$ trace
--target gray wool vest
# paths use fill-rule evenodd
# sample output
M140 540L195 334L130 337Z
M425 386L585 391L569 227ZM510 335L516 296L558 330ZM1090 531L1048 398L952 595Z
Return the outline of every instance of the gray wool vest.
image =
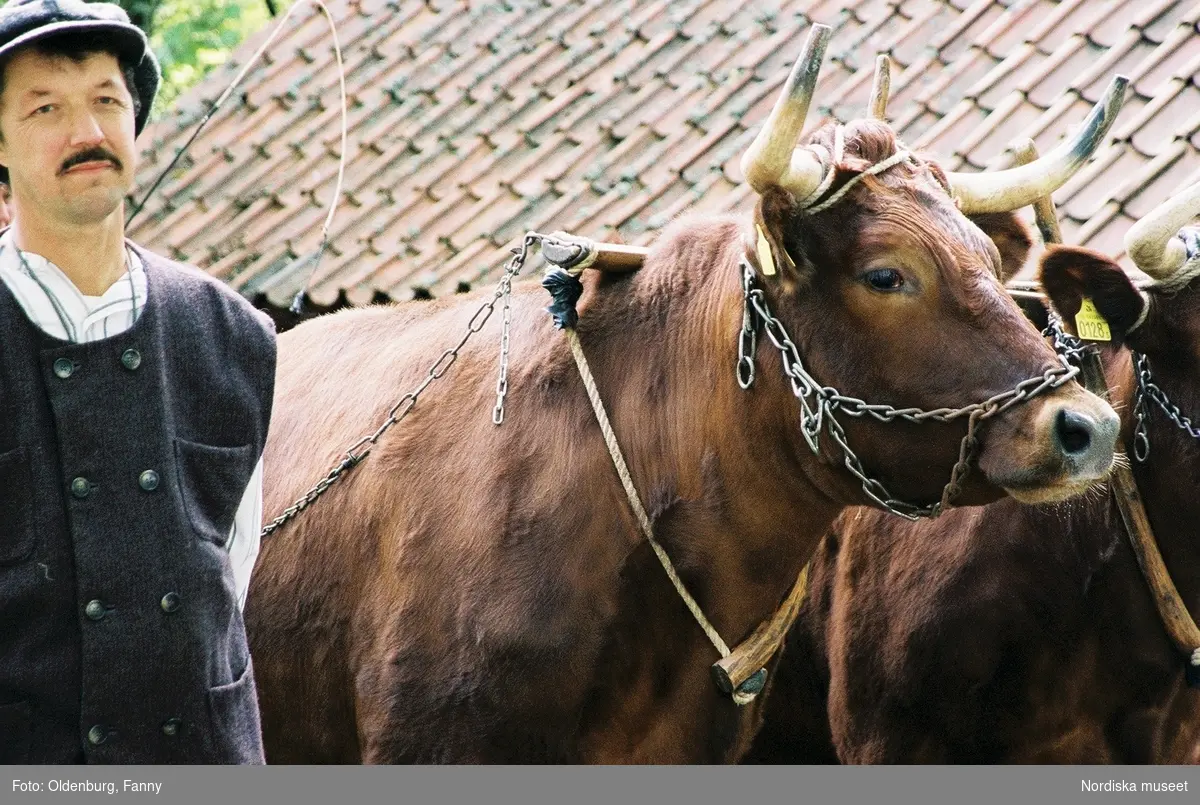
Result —
M94 343L72 344L47 336L30 323L6 286L0 282L0 624L0 764L125 763L263 763L261 734L252 667L225 545L241 498L264 447L272 402L276 353L272 322L230 289L199 271L133 247L145 263L148 300L132 329Z

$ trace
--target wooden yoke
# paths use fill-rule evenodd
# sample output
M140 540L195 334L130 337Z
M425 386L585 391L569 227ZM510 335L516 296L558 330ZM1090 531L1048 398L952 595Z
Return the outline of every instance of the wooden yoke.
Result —
M800 573L788 596L772 617L760 623L748 638L732 649L730 654L711 665L712 676L719 689L728 694L738 692L750 697L759 694L765 685L766 677L765 666L781 646L797 616L807 589L807 577L810 564L806 564Z
M649 250L645 247L599 242L561 232L554 232L545 238L541 245L542 254L547 261L565 270L591 268L604 272L621 273L637 270L642 266Z
M603 272L627 272L641 268L649 249L645 247L596 242L595 247L597 252L595 260L590 267Z

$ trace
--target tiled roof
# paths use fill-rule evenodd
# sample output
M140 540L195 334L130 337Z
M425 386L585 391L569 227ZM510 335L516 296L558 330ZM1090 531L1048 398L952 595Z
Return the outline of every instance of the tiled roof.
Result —
M1094 161L1056 193L1064 239L1119 256L1128 224L1174 190L1200 180L1200 0L874 0L746 2L742 0L513 0L482 2L331 0L347 69L349 132L345 193L309 297L321 308L455 292L495 278L515 241L527 230L565 230L599 239L644 245L667 220L688 208L719 210L748 206L751 192L740 176L739 158L768 111L814 20L834 28L809 124L864 114L877 52L893 59L889 120L908 145L936 155L948 170L972 170L1006 165L1004 150L1017 137L1031 137L1043 153L1081 121L1116 71L1132 78L1124 109ZM305 279L333 191L340 143L338 82L331 39L322 15L298 8L290 24L156 192L130 233L150 248L198 264L279 316ZM269 31L263 30L144 136L140 186L148 186Z

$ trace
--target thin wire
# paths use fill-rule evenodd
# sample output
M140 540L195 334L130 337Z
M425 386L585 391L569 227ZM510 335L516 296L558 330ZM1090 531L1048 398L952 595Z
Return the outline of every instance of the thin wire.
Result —
M335 22L326 5L320 0L310 0L320 8L328 20L330 26L338 69L341 104L341 141L338 174L334 191L334 197L322 228L322 252L342 191L347 150L348 110L348 105L345 81L344 64Z
M327 246L330 226L342 192L347 151L348 105L345 83L345 73L343 59L335 23L329 10L321 0L310 0L321 9L329 21L338 69L341 104L341 142L338 173L332 202L323 225L320 245L312 261L312 267L305 282L296 293L289 310L296 315L301 314L303 298L311 284Z
M207 124L279 35L290 18L303 5L302 1L293 4L268 37L241 69L233 81L211 106L195 130L168 165L159 175L126 220L126 227L139 214L150 197L190 147ZM309 283L324 252L333 218L341 197L347 149L348 108L343 60L335 22L330 11L322 0L307 0L324 13L330 26L338 69L341 101L341 149L338 173L333 199L322 227L322 238L309 279ZM307 284L298 292L296 304L307 288Z

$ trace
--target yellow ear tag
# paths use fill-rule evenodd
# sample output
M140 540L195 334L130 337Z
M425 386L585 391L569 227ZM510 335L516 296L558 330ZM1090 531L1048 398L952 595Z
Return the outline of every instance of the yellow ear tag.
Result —
M1111 333L1108 323L1098 311L1091 299L1085 297L1082 301L1079 312L1075 315L1076 332L1081 339L1095 341L1111 341Z
M756 229L758 236L756 250L761 269L765 275L769 276L774 275L776 271L771 251L770 246L760 225L756 223Z

